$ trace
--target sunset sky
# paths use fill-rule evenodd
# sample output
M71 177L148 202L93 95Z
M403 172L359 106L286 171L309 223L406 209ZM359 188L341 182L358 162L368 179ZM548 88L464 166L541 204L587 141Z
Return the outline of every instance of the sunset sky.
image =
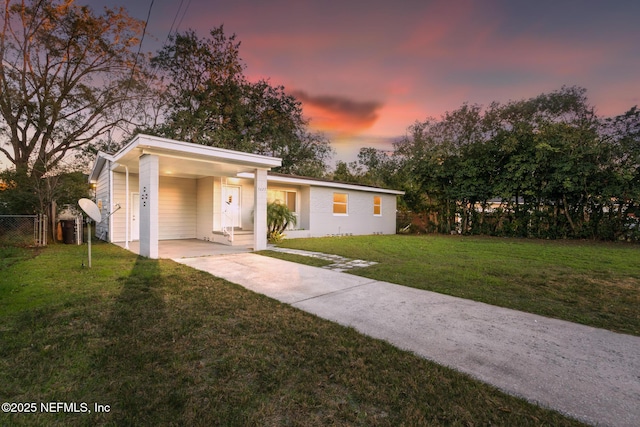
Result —
M601 116L621 114L640 102L640 0L415 0L382 1L374 0L241 0L227 1L195 0L155 0L151 9L143 50L155 51L164 43L171 29L181 31L193 29L203 38L211 28L224 24L226 34L235 33L241 42L240 52L249 79L268 78L273 85L282 85L300 100L313 129L325 132L341 159L352 160L361 146L390 148L390 142L403 136L408 126L429 116L437 118L467 102L487 105L493 101L518 100L559 89L564 85L585 87L590 102ZM99 11L103 5L123 5L136 18L146 20L152 0L83 0Z

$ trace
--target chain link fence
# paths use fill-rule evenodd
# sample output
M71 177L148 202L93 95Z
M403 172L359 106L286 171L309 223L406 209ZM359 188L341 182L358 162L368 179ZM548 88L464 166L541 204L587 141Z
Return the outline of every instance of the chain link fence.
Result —
M47 246L47 215L0 215L0 245L32 247L33 246Z

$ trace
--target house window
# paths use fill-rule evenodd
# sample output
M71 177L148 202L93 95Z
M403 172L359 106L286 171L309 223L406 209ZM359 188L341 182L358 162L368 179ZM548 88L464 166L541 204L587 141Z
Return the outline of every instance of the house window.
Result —
M333 193L333 215L348 215L348 195L344 193Z
M373 199L373 212L374 216L381 216L381 196L374 196Z
M277 203L286 205L288 209L292 212L297 213L296 198L296 191L278 190L268 190L267 199L268 203Z

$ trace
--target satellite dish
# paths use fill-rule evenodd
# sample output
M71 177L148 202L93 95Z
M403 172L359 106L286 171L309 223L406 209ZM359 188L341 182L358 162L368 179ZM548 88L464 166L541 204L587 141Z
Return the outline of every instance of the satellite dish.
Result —
M78 201L78 203L81 209L93 220L97 223L102 222L102 216L100 210L96 204L88 198L83 198Z
M97 223L102 222L102 216L100 210L96 204L88 198L83 198L78 201L78 203L81 209L93 220ZM90 269L92 264L91 247L91 226L89 221L87 222L88 228L88 266Z

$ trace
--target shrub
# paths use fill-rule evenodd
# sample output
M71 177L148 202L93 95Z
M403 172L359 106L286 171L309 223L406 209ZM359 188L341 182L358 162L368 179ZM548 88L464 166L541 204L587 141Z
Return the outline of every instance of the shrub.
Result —
M290 211L287 206L274 201L273 203L268 203L267 208L267 222L268 232L267 237L270 243L278 243L283 240L284 236L283 232L285 231L290 224L296 225L297 219L293 212Z

